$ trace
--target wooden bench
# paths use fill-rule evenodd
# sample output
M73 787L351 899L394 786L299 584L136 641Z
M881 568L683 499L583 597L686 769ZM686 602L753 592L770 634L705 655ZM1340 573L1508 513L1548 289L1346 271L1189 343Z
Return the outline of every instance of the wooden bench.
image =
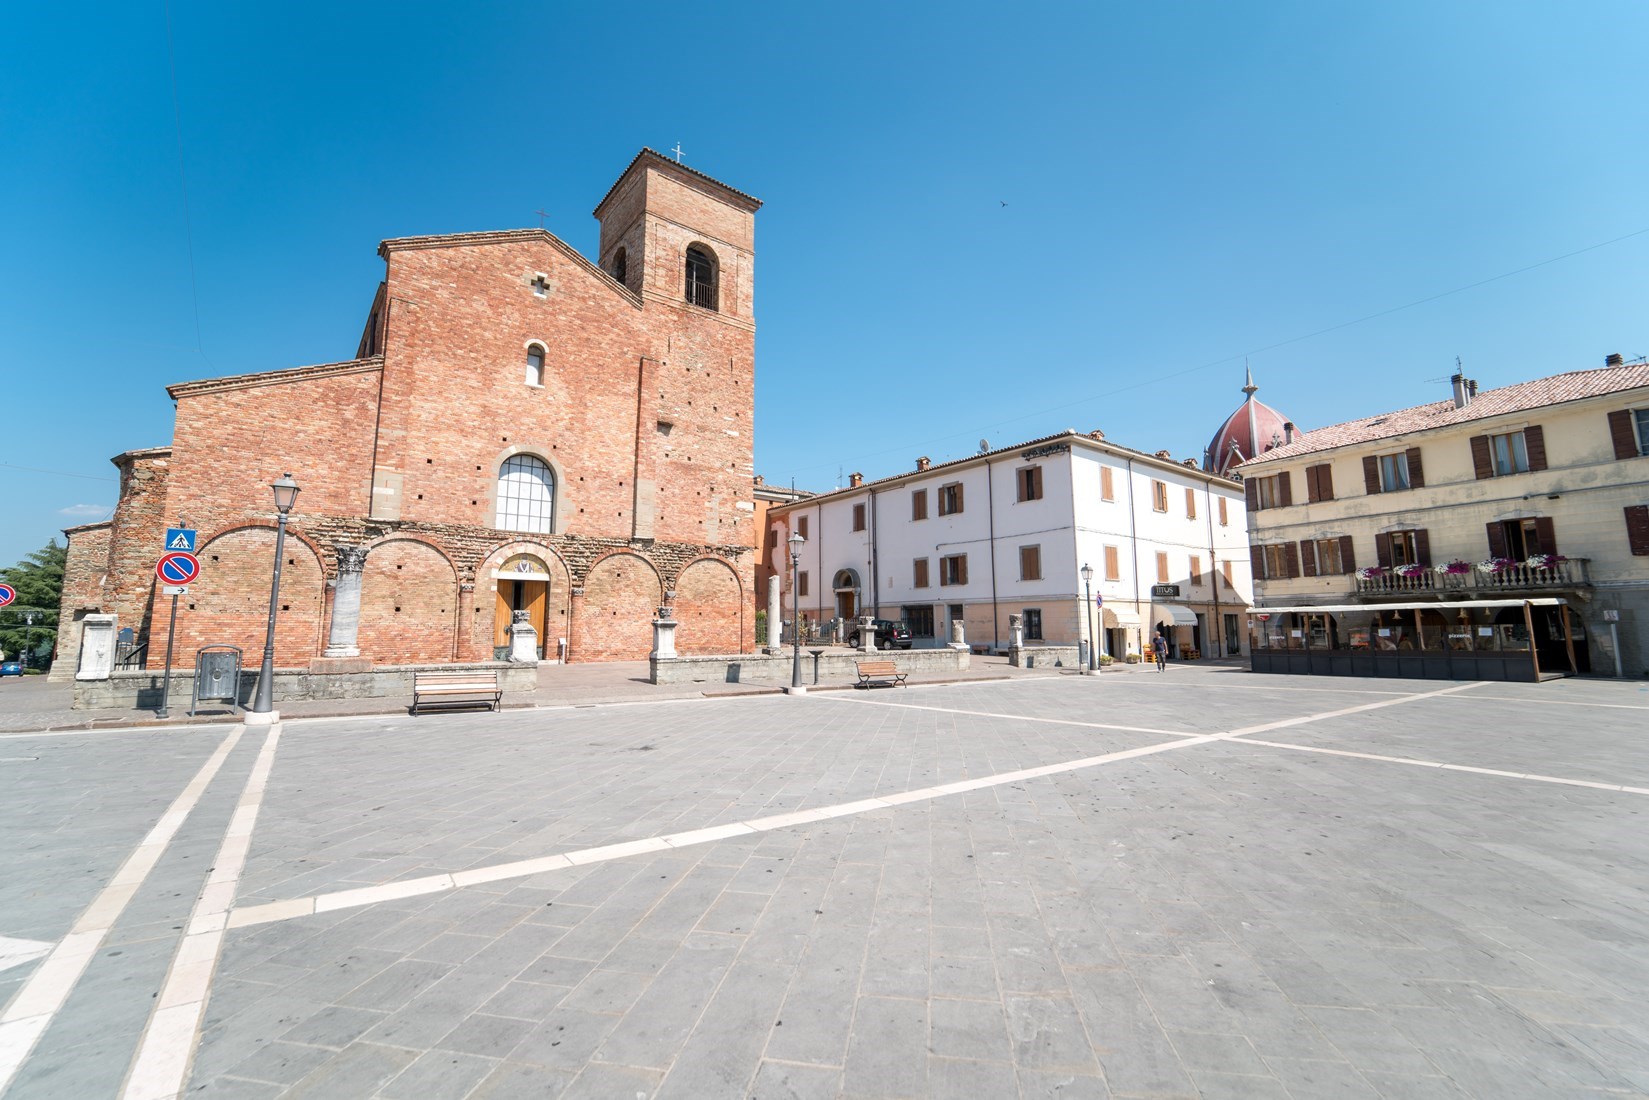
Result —
M499 686L497 670L456 670L452 671L415 671L413 681L413 699L412 714L417 715L421 707L433 705L465 705L486 704L489 709L501 709L502 690Z
M907 673L900 672L893 661L858 661L856 665L859 678L856 687L869 687L876 684L909 686L906 682Z

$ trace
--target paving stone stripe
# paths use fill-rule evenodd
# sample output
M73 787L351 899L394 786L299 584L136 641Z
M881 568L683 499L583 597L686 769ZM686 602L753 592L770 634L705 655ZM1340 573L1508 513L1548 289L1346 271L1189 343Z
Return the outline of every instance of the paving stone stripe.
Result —
M209 876L198 897L185 934L179 946L131 1066L122 1095L123 1100L167 1100L180 1094L186 1084L190 1060L223 944L227 916L234 899L281 734L281 723L272 723L227 828Z
M1353 758L1501 777L1552 783L1638 794L1649 794L1648 788L1521 772L1393 756L1261 740L1245 737L1232 740L1236 743Z
M66 1001L110 931L180 829L246 729L237 724L163 814L111 880L19 990L0 1016L0 1095L4 1092Z

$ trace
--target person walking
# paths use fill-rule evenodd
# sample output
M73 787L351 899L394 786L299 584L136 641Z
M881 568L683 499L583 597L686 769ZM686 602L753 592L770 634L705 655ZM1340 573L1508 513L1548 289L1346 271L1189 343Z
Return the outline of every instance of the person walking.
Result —
M1153 639L1153 649L1156 662L1160 673L1165 671L1167 656L1167 641L1160 627L1159 627Z

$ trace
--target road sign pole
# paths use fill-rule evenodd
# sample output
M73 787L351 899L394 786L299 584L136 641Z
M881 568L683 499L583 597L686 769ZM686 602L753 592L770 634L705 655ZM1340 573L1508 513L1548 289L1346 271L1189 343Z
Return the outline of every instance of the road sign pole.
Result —
M174 594L171 598L171 608L164 668L162 697L157 717L164 719L169 718L169 694L171 675L178 595Z

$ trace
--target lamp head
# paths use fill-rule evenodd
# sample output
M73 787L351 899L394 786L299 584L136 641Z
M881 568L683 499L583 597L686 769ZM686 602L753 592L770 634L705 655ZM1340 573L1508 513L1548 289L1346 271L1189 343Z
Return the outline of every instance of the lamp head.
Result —
M292 479L290 473L286 473L276 482L271 487L274 495L275 507L280 514L284 515L290 512L294 505L296 497L300 491L299 487Z
M1094 572L1090 564L1084 563L1079 572L1085 584L1090 583Z
M793 532L787 540L791 553L793 557L799 555L802 546L805 544L806 540L799 532Z

